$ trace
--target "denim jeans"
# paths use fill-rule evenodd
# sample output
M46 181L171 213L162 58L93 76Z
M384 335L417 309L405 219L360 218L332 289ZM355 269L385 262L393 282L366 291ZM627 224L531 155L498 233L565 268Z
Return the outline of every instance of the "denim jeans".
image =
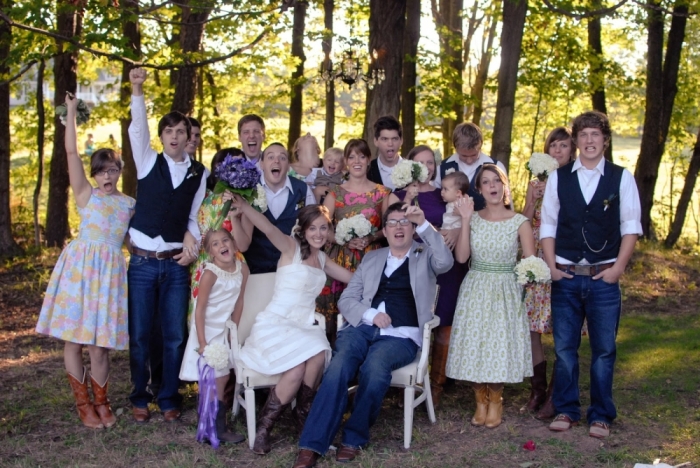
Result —
M578 351L581 341L581 328L585 319L587 319L591 351L590 386L591 402L587 412L587 421L589 425L595 422L603 422L609 424L616 418L616 410L612 395L614 365L616 358L616 339L621 310L621 295L618 283L613 284L605 283L602 279L594 280L588 276L577 275L570 279L565 278L552 283L551 305L552 309L553 331L556 359L555 380L552 400L557 412L565 414L577 422L581 417L579 395L579 368Z
M300 439L299 448L308 449L323 455L327 452L340 426L348 399L348 386L357 373L359 382L354 402L354 410L345 425L342 441L344 445L356 448L365 446L369 440L369 429L377 419L383 399L391 383L391 372L412 362L415 358L418 347L411 339L384 336L380 336L380 329L375 326L362 325L358 327L349 326L338 333L332 360L325 372Z
M131 255L128 273L129 329L130 368L133 387L130 399L134 407L145 408L154 396L147 390L150 374L150 355L151 337L156 311L160 314L160 322L162 341L162 383L157 396L158 405L162 411L180 408L181 398L178 392L180 368L184 354L186 330L186 319L189 297L189 277L187 267L180 266L174 259L161 260L135 255Z

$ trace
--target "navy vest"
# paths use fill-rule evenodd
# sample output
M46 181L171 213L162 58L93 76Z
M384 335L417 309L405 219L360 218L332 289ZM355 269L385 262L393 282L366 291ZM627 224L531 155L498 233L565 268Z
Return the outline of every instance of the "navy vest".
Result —
M170 171L165 157L161 153L157 155L156 162L147 176L142 179L138 180L135 213L129 225L152 238L162 236L165 242L182 242L186 231L193 200L200 187L201 180L204 175L204 166L199 162L192 160L185 179L177 188L173 187Z
M371 181L377 184L383 185L384 184L382 179L380 170L379 168L377 159L375 157L370 163L368 171L367 178Z
M556 255L578 264L584 257L591 265L618 257L621 242L620 223L620 186L623 168L605 160L604 175L600 177L598 185L590 203L585 202L576 172L572 172L573 161L558 170L558 194L560 205L556 235L555 249Z
M377 308L381 302L385 302L386 313L391 317L393 327L400 327L404 326L415 327L419 326L415 301L410 283L409 264L409 259L406 259L401 266L394 271L388 278L383 271L377 292L371 303L371 308Z
M244 254L247 263L252 274L262 273L275 272L281 254L268 239L264 233L258 229L254 227L251 243L248 249ZM292 191L289 195L285 209L276 220L268 209L263 214L273 224L285 234L290 235L291 231L295 224L297 216L297 211L305 206L307 187L306 183L293 177L289 177L292 187Z
M486 207L485 200L481 194L477 191L476 187L475 180L481 166L478 166L475 172L475 176L469 182L469 189L467 195L473 198L474 202L474 210L479 211ZM445 177L448 170L453 169L456 171L460 171L459 164L455 161L444 160L440 165L440 169L441 181Z

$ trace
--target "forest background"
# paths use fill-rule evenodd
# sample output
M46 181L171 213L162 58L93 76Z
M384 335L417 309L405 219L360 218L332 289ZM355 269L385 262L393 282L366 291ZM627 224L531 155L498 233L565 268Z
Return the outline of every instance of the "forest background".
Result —
M532 152L541 151L546 134L557 125L569 125L575 114L594 108L609 114L615 136L607 157L633 170L640 191L645 235L672 247L679 242L693 250L700 242L700 210L695 183L700 165L700 139L698 113L700 66L700 2L692 0L315 0L179 0L158 2L154 0L0 0L0 255L12 255L46 245L62 247L78 224L70 197L62 127L53 110L78 83L89 87L100 71L116 78L110 85L114 98L95 105L89 123L79 128L80 145L91 132L104 144L105 134L114 134L126 164L122 180L125 193L134 194L136 179L128 136L130 89L126 77L133 66L141 64L150 71L147 93L152 121L170 110L179 110L202 121L204 144L198 156L206 165L217 148L237 145L236 120L245 113L259 113L267 122L267 140L291 144L308 130L326 147L343 145L349 138L362 136L371 142L370 126L378 116L389 114L399 117L404 127L404 154L416 144L428 143L445 158L452 154L450 134L457 123L472 120L485 130L485 151L508 166L517 206L521 206L529 175L524 165ZM337 80L327 83L318 77L320 68L337 67L350 50L367 76L381 67L386 79L373 85L360 79L352 87ZM10 107L10 95L26 95L23 105ZM50 88L54 101L50 102L43 93Z

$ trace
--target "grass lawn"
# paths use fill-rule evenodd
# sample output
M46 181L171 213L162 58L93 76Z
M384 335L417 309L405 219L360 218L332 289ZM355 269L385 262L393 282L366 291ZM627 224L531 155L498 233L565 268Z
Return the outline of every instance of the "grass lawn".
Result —
M422 408L416 412L411 450L403 450L403 412L397 406L398 396L387 397L378 422L372 429L371 444L353 466L374 467L632 467L636 462L650 463L657 458L671 465L692 461L692 466L700 466L700 290L700 256L691 252L663 251L655 244L640 244L623 281L623 312L618 339L618 355L614 393L619 413L610 438L602 441L588 437L585 423L565 433L551 433L546 424L518 411L529 395L529 384L507 385L504 394L504 424L493 430L469 426L474 404L472 389L460 381L448 390L433 426ZM130 390L127 351L112 354L111 401L119 421L109 430L93 431L80 425L63 367L61 342L33 333L43 293L56 252L40 257L21 259L0 269L0 467L188 467L192 466L231 467L291 466L296 453L297 438L288 412L273 431L273 451L266 457L255 456L244 444L216 449L196 442L196 395L192 387L185 388L185 408L181 423L168 424L157 414L145 425L132 423L127 395ZM581 350L582 406L588 404L588 341L584 338ZM337 466L331 455L320 462L319 467ZM521 448L530 439L538 447L532 453ZM246 430L242 417L235 422L238 432ZM551 337L546 337L547 352L552 362Z

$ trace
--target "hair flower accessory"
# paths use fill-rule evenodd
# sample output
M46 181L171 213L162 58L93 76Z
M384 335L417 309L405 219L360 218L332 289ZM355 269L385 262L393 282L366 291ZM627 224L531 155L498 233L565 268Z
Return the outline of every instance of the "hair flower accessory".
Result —
M617 196L617 194L616 193L612 193L608 198L603 201L604 208L603 211L607 211L607 210L612 202Z
M301 230L299 219L297 218L293 227L291 231L291 234L294 235L298 234Z

